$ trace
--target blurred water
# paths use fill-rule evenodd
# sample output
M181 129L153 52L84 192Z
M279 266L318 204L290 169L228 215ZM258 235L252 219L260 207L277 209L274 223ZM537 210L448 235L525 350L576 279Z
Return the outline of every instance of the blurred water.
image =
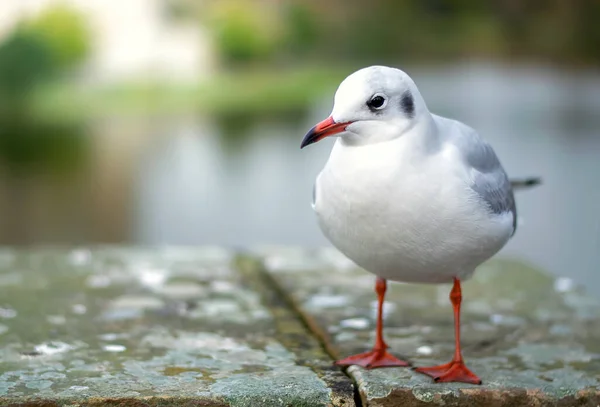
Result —
M151 119L145 118L111 118L89 125L92 159L60 194L70 205L66 211L61 203L44 207L47 213L42 216L40 207L31 209L45 228L36 227L28 214L20 212L20 225L28 231L22 242L131 242L139 244L211 244L239 247L269 244L315 247L328 244L318 228L310 205L312 183L328 157L333 141L326 140L301 151L298 145L307 129L329 114L332 97L327 97L307 112L283 118L242 118L188 117ZM419 86L432 111L462 120L474 127L492 143L511 177L542 176L542 187L516 195L521 226L500 256L520 258L555 274L573 278L597 294L600 281L600 126L600 75L569 73L533 68L505 68L482 65L466 65L449 68L408 70ZM53 194L51 187L45 194L31 191L27 197L40 196L39 206ZM15 215L6 204L0 210L4 216ZM3 233L3 243L22 243Z

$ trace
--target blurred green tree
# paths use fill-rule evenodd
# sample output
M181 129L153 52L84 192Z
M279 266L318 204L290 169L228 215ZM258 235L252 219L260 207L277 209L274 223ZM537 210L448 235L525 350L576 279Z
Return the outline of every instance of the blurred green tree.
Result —
M225 0L212 4L210 23L214 31L217 50L225 62L234 65L260 61L267 61L275 52L279 37L272 13L267 13L255 4L244 1Z
M81 162L84 142L79 124L55 122L55 120L41 121L33 112L33 97L37 89L59 75L66 70L74 68L86 58L89 52L89 37L82 21L77 14L61 6L44 11L38 18L19 25L0 45L0 159L10 171L19 173L32 170L52 171L69 169Z
M56 71L56 64L51 51L45 42L37 36L24 32L16 31L0 44L0 108L4 109L8 108L7 102L19 105L26 100L35 87L51 77Z
M68 174L85 162L87 142L82 125L75 123L59 123L35 120L28 115L6 118L0 118L0 161L14 174L36 171Z
M36 88L65 70L72 68L83 62L90 52L90 38L85 22L77 12L63 5L57 5L49 8L33 19L20 24L0 45L0 113L6 113L6 109L18 110L21 116L32 93Z
M80 13L66 5L58 4L48 8L35 18L23 24L20 30L32 35L36 35L48 46L60 69L67 69L72 68L84 61L89 54L91 46L91 34L84 17Z
M304 54L308 53L317 46L321 33L319 25L314 11L304 4L293 2L287 6L285 20L286 33L285 34L288 51L295 54L299 53Z

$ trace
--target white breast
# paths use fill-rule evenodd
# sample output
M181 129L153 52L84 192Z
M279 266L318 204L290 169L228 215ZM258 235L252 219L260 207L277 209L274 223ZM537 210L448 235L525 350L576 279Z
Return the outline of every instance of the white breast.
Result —
M397 281L431 283L450 282L453 277L468 278L477 266L497 252L508 240L512 231L512 214L492 215L469 187L455 150L449 148L426 154L415 152L402 137L392 141L357 147L346 146L339 139L325 167L317 179L315 208L321 229L334 246L361 267L384 278Z

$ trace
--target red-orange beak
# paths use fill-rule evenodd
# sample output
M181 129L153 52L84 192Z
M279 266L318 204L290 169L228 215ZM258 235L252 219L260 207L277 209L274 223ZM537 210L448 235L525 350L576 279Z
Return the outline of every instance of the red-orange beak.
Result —
M300 148L303 148L309 145L317 142L321 140L326 137L331 136L343 132L346 128L352 122L336 123L332 117L328 117L328 118L322 121L309 130L302 141Z

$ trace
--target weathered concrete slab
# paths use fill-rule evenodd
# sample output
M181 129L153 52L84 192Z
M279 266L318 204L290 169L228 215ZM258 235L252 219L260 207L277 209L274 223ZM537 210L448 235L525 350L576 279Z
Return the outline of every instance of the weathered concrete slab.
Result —
M535 405L600 406L600 309L597 303L587 297L566 278L555 279L526 265L504 260L492 260L479 269L474 279L463 285L463 352L467 363L483 380L484 386L461 384L434 384L431 379L406 368L366 370L352 365L347 371L358 383L364 405L374 406L467 405L474 406ZM295 249L267 248L260 251L274 280L286 290L307 321L322 338L332 355L337 358L368 350L373 345L376 298L373 290L374 276L359 270L333 249L309 253ZM453 324L451 307L448 298L450 285L441 286L390 284L385 308L386 340L395 354L410 359L417 367L448 362L453 354Z
M81 249L68 252L58 250L0 251L0 405L142 405L259 406L349 406L353 404L352 381L331 366L329 357L273 289L267 285L251 260L234 260L230 254L219 249L177 250L156 250Z

